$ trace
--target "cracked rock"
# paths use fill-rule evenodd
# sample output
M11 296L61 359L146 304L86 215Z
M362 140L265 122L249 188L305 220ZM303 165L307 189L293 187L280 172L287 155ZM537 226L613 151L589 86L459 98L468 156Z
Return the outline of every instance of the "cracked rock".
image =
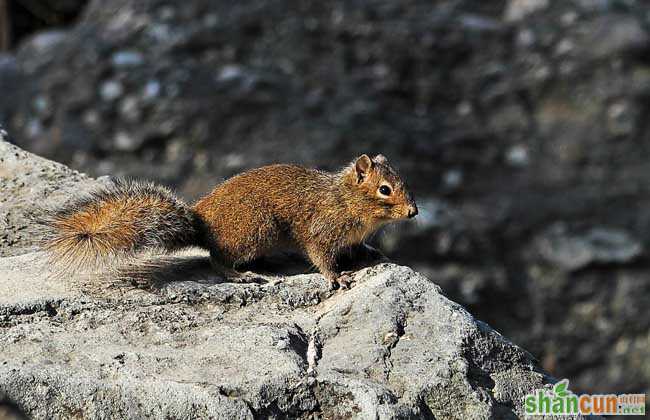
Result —
M536 359L444 296L433 281L409 268L385 263L357 271L353 289L334 293L320 274L250 274L240 281L228 281L210 274L208 255L194 252L169 257L172 275L145 288L96 276L52 277L45 256L32 245L39 235L25 226L25 235L13 245L0 244L4 257L0 258L0 348L4 349L0 371L0 398L35 419L96 418L213 418L217 419L288 418L356 418L367 419L421 418L470 419L523 417L521 395L555 381L538 366ZM5 143L0 143L0 176L4 178L1 212L12 215L9 225L10 233L25 221L26 199L47 199L59 203L71 189L91 188L97 182Z

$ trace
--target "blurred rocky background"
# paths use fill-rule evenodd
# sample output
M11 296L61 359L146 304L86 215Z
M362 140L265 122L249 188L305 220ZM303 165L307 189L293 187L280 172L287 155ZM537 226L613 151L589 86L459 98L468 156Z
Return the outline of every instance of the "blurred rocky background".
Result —
M196 198L226 176L270 162L295 162L331 170L363 152L386 154L409 182L422 209L417 222L386 231L375 239L392 257L429 275L453 298L539 358L545 368L560 378L568 377L575 392L650 392L650 119L650 3L640 0L515 0L291 1L159 0L0 0L0 120L18 145L96 176L108 174L149 178L175 187L188 199Z

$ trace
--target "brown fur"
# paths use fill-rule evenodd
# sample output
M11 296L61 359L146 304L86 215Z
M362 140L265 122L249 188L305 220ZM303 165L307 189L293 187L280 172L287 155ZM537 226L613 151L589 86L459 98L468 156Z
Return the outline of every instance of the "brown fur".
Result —
M212 255L216 263L231 266L263 256L281 247L304 252L312 262L330 281L335 282L339 275L335 260L342 250L361 245L368 236L383 224L408 217L410 213L418 213L415 203L401 179L381 154L373 160L364 155L338 173L328 173L292 165L274 165L252 170L231 178L218 186L193 207L208 227L214 247ZM389 197L379 197L377 190L383 184L389 185L393 191Z
M383 156L379 155L372 159L364 154L338 173L329 173L293 165L271 165L243 173L224 182L190 208L176 198L167 189L150 184L119 180L112 186L55 212L47 224L55 233L46 246L56 261L75 266L132 256L142 251L156 249L171 251L191 246L199 246L209 250L215 267L233 267L282 249L302 251L327 279L335 283L340 275L336 265L337 256L344 250L360 246L369 235L385 223L414 216L418 212L415 203L401 179ZM380 193L382 185L391 189L387 197Z
M146 250L172 251L194 245L200 240L202 231L200 219L181 201L165 188L148 183L124 180L116 180L113 185L96 191L88 196L75 200L65 207L49 212L50 216L43 221L52 233L46 241L45 246L56 265L65 271L74 271L79 268L99 265L111 268L111 260L121 260L126 259Z

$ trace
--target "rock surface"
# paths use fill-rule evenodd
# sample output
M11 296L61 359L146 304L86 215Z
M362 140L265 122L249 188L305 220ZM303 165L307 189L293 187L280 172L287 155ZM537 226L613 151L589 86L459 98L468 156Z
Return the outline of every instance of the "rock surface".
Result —
M275 0L249 0L237 3L209 0L188 0L178 4L164 0L91 0L80 22L68 30L52 29L22 43L14 54L0 57L0 121L11 129L16 144L94 175L131 175L162 181L178 188L188 199L198 196L226 176L267 162L295 162L332 169L364 151L387 154L409 182L420 204L419 224L379 234L382 249L437 281L449 296L538 356L546 370L559 377L568 377L579 390L594 392L650 392L650 317L643 315L650 304L650 151L648 137L650 2L644 0L439 0L302 2L297 8ZM595 245L593 233L607 232L605 246ZM545 249L546 244L559 244L558 251Z
M63 278L53 276L43 254L30 248L36 238L26 233L0 245L3 254L28 253L0 258L0 401L10 400L34 419L101 418L377 418L502 419L522 417L522 395L554 380L541 370L534 358L442 295L438 285L407 267L384 263L357 272L352 290L332 292L320 274L282 275L247 274L238 281L226 281L211 274L206 256L182 255L173 258L173 267L192 262L194 270L174 270L174 277L144 287L76 275ZM93 187L93 180L0 142L0 174L2 178L3 216L9 214L10 232L28 230L12 228L13 219L23 223L27 197L59 201L66 188L78 190Z
M442 296L437 285L406 267L384 264L358 273L354 289L331 296L322 277L316 274L285 277L261 277L251 283L197 282L190 274L152 292L109 289L101 297L85 295L71 284L45 280L39 254L0 258L0 323L3 360L0 366L0 390L32 417L46 419L80 416L87 418L245 418L282 416L310 418L313 413L326 418L419 418L497 419L521 417L523 394L550 382L528 354Z

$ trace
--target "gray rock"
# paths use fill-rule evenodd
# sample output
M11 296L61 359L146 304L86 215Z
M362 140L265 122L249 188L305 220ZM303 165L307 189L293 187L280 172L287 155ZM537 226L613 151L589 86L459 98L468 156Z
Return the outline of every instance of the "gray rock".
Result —
M135 67L141 65L144 61L144 57L140 52L136 51L118 51L111 56L112 64L118 69L122 68L126 68Z
M422 417L475 419L523 417L521 395L553 381L538 368L532 357L442 295L434 283L406 267L384 264L358 272L354 289L332 295L323 277L315 274L277 277L257 276L254 283L234 283L194 278L192 272L152 291L135 290L123 284L86 294L83 287L97 289L103 286L76 283L73 279L51 278L40 252L0 259L0 323L4 329L0 341L5 350L0 371L0 392L36 419L68 418L73 412L84 417L172 418L251 418L275 416L306 417L315 414L325 417L386 418Z
M33 53L37 53L36 54L51 50L53 48L54 48L63 41L66 37L65 31L59 30L52 30L38 33L29 40L23 47L34 49Z
M548 7L549 1L547 0L511 0L508 1L504 15L504 19L507 21L518 21L523 19L530 14L544 9Z
M642 21L638 17L634 16L612 14L599 17L589 22L584 26L575 29L577 35L575 52L578 54L587 54L593 59L601 59L632 52L644 52L650 40L648 33L642 25ZM597 48L589 48L593 45L597 45Z
M567 231L567 226L563 224L556 224L550 228L548 232L539 237L536 242L536 250L547 262L568 270L577 270L594 263L603 264L623 264L631 261L640 256L643 250L641 243L626 232L620 230L602 227L594 227L583 233L572 233Z
M113 80L107 80L101 84L100 89L100 95L103 100L108 101L112 101L118 98L123 94L124 90L123 86L119 81Z
M646 119L650 81L647 56L650 2L638 0L501 1L469 0L378 0L350 5L346 1L308 2L298 8L284 8L270 0L251 0L236 4L207 0L186 0L180 8L166 0L95 0L88 2L80 23L66 28L61 38L46 49L31 48L28 40L0 68L0 121L11 129L15 143L94 175L117 174L156 180L176 188L189 200L208 192L217 181L243 170L271 162L294 162L333 170L359 153L384 153L397 165L424 208L416 220L377 235L375 240L393 257L430 274L451 297L539 357L546 370L559 377L569 377L580 392L650 392L650 348L647 344L650 317L641 317L650 295L650 226L649 149ZM529 252L556 222L565 220L572 237L602 226L626 233L643 246L642 255L621 263L591 263L578 270L566 270L567 256L554 260ZM111 59L117 51L138 51L144 59L141 65L116 69ZM119 97L107 101L98 93L106 80L118 80L122 88ZM32 106L40 95L48 99L49 116ZM506 21L507 10L517 11L517 19ZM130 96L138 98L138 112L132 110ZM126 141L116 142L116 133L127 133Z
M110 276L85 273L57 276L43 253L38 250L0 259L0 347L4 349L0 370L0 400L10 400L33 419L100 418L209 418L222 419L283 418L339 418L384 419L409 418L484 419L523 418L522 395L555 381L542 371L533 357L445 297L435 283L407 267L387 263L357 271L353 289L333 293L321 274L245 274L238 280L225 280L212 274L206 254L186 253L159 260L149 283L138 283L138 287ZM2 142L0 150L3 201L0 211L12 231L22 230L26 209L47 196L47 202L60 203L62 197L96 185L95 181ZM40 237L27 229L20 241L0 243L4 255L15 254Z
M0 52L0 91L2 94L3 98L14 97L21 91L22 75L15 56L6 53ZM11 102L3 99L0 103L0 127L3 121L8 121L9 116L13 113L15 105Z
M519 145L514 145L507 151L506 158L508 163L513 166L518 167L524 167L528 165L530 161L529 153L526 147Z
M158 97L160 93L161 89L160 83L156 80L149 80L146 84L143 90L143 99L148 100L152 100Z

